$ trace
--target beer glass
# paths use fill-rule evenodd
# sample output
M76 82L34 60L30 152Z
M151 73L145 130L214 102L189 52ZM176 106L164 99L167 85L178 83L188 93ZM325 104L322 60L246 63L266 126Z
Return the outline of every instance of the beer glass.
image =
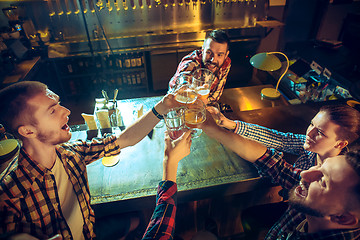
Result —
M186 131L185 122L185 108L181 107L177 108L170 109L170 110L167 114L163 115L164 117L164 121L170 138L174 140L178 138Z
M192 81L193 76L190 74L186 72L187 73L181 73L173 77L173 80L175 77L175 85L173 89L168 91L174 94L175 96L175 100L182 104L190 104L196 100L197 96L197 94L191 83Z
M211 86L215 78L214 74L209 70L205 68L201 68L196 70L195 70L193 74L192 84L196 92L201 100L206 103L210 92Z
M192 130L192 138L195 138L200 136L202 132L202 130L198 128L199 124L203 123L206 119L206 107L204 103L199 99L196 99L192 104L188 104L186 105L185 114L185 123L188 128Z

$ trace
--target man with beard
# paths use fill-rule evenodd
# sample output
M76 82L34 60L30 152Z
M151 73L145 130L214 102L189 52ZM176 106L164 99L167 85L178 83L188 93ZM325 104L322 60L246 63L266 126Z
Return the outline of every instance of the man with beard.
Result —
M119 154L121 149L135 144L145 137L159 121L162 115L177 104L172 95L167 95L153 107L154 108L118 136L113 135L102 138L95 138L91 141L84 141L66 142L72 137L68 123L70 112L67 108L60 105L59 96L47 88L45 84L34 81L29 82L25 81L8 86L0 91L0 122L4 125L5 129L21 140L22 144L18 159L13 160L0 176L0 238L23 239L47 239L54 236L58 239L92 239L96 237L94 231L95 216L90 204L90 192L87 180L86 165L104 157ZM127 218L125 224L117 226L117 230L124 230L125 234L135 222Z
M246 160L253 163L258 168L260 172L265 173L276 183L280 185L285 189L289 190L296 187L291 193L291 200L297 212L304 211L305 215L296 215L296 226L294 223L282 222L282 225L275 224L277 235L268 234L265 239L360 239L360 209L359 194L360 176L359 178L360 155L358 150L347 153L346 156L342 155L328 158L321 163L305 171L294 167L283 160L282 153L274 149L268 148L261 143L231 132L218 126L210 116L209 116L202 126L203 131L210 137L214 138ZM288 216L290 222L294 216ZM300 178L302 180L299 186Z
M179 83L178 83L176 78L180 73L185 72L193 73L197 69L202 68L206 68L213 72L215 76L213 83L211 86L210 93L208 97L208 102L218 101L222 94L227 78L231 65L231 59L228 57L229 53L229 47L230 41L225 31L221 30L213 30L206 35L202 48L194 51L184 57L179 64L176 72L174 76L169 83L169 90L173 90Z

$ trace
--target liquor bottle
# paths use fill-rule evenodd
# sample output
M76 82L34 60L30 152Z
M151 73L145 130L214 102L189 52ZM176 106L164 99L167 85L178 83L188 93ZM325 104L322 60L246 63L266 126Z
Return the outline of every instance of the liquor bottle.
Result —
M127 52L125 55L125 61L124 59L125 63L125 67L127 68L130 68L131 66L131 61L129 56Z
M131 56L131 67L134 68L137 66L136 57L135 53L133 53L129 56Z

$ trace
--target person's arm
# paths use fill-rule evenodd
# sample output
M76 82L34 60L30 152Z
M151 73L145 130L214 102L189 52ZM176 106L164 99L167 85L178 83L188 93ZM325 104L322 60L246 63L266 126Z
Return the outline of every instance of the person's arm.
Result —
M169 90L170 92L174 90L180 83L177 82L177 80L176 76L177 76L181 73L186 72L190 73L195 70L194 69L198 68L201 63L202 60L200 55L198 55L202 52L198 50L195 50L182 58L182 59L178 65L176 72L169 82Z
M207 118L205 122L201 126L204 132L210 137L215 139L219 142L227 147L241 157L246 160L250 162L255 162L259 158L266 152L267 148L263 144L234 133L218 126L215 122L211 116L209 112L207 112Z
M265 173L271 177L273 181L278 183L284 187L288 188L299 181L300 172L301 170L293 167L282 159L282 154L277 152L272 153L265 145L253 140L234 133L217 126L213 119L209 116L205 122L201 126L201 127L205 133L233 151L242 158L250 162L255 163L259 170Z
M269 148L274 148L281 151L297 155L303 154L304 150L303 146L305 141L305 135L301 134L296 134L288 132L287 133L268 128L255 124L248 123L241 121L235 120L231 120L227 118L222 114L220 114L220 122L219 126L223 127L243 136L257 141L262 143Z
M129 146L133 146L144 138L155 126L160 120L154 113L151 109L148 112L131 125L124 130L118 137L117 143L121 149ZM165 97L154 106L155 111L159 114L162 115L168 112L169 109L173 107L179 106L179 103L175 101L174 95L168 93Z
M191 139L191 131L189 130L180 137L179 139L172 141L166 132L165 137L165 150L163 164L163 174L162 181L159 183L157 196L156 207L145 233L142 239L151 239L164 240L173 239L173 236L175 228L175 221L177 201L177 195L176 174L179 161L190 153Z

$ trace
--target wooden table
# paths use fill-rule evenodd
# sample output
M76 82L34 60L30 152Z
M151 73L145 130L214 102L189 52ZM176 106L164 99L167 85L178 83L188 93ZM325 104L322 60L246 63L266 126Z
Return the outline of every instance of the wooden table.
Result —
M88 176L91 193L91 202L95 210L100 207L103 214L108 214L114 211L123 212L137 210L154 207L156 191L157 186L162 176L162 165L164 146L164 136L165 126L163 124L154 128L152 139L146 137L134 146L123 149L119 155L120 160L118 164L112 167L104 167L100 160L87 166ZM260 178L255 167L225 147L203 133L199 138L194 139L191 148L191 154L181 161L178 168L178 203L236 194L273 186L269 179ZM310 107L304 106L297 110L292 110L294 106L288 106L285 101L281 106L281 99L270 103L263 103L262 109L250 111L237 111L232 104L234 111L229 114L231 118L262 124L269 127L276 126L280 130L295 130L299 128L299 132L304 132L311 118L315 115L316 111L310 111ZM162 97L143 98L124 100L118 102L125 126L135 120L136 111L143 104L144 112L150 109ZM231 89L224 91L223 99L236 99L234 93L242 93L242 89ZM263 101L259 95L254 94L252 99L246 98L251 102ZM261 87L256 86L252 90L260 91ZM238 94L237 98L241 102L242 95ZM270 120L277 116L275 124ZM223 103L234 104L234 102L229 101Z

